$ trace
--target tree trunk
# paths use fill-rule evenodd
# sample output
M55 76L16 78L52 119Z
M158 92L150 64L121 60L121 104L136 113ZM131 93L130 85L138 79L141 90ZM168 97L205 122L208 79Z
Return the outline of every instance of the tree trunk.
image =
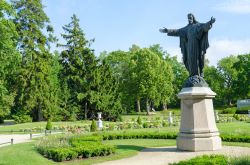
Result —
M162 108L164 109L162 110L167 110L168 108L167 107L167 103L163 103Z
M149 99L147 97L146 101L146 105L147 115L149 115L150 110Z
M140 112L141 112L140 104L140 100L141 99L137 98L137 111Z
M88 110L87 105L88 107L87 101L85 104L84 117L84 119L87 120L87 114Z

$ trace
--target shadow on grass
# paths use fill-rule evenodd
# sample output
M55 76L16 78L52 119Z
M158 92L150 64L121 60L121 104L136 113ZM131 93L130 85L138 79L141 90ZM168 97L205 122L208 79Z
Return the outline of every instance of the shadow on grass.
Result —
M125 150L129 150L140 151L143 149L145 149L145 147L132 145L116 145L117 147L117 149Z
M157 148L147 148L141 151L142 152L177 152L175 153L180 152L191 152L193 151L188 151L176 149L178 148L175 146L170 146L172 147Z

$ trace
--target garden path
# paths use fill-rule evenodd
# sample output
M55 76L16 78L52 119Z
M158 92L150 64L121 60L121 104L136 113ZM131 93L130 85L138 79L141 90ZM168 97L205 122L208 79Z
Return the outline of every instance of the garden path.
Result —
M227 146L223 146L222 150L212 151L192 152L182 151L178 151L175 146L171 146L173 147L169 147L149 148L145 149L139 152L136 156L128 158L113 161L109 161L97 164L95 165L165 165L169 163L178 162L182 160L185 160L190 159L194 157L206 154L221 154L234 157L241 156L249 155L250 157L250 148L245 147Z

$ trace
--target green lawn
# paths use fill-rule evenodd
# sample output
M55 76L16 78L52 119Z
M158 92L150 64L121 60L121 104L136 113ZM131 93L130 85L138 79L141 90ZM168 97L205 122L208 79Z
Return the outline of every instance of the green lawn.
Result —
M59 164L74 165L87 165L95 163L100 162L119 159L132 156L136 154L137 152L146 147L170 146L172 146L176 144L175 140L165 140L145 139L128 139L124 140L120 140L106 141L106 143L111 144L117 145L117 150L116 154L110 156L94 158L82 160L73 160L75 161L57 163L47 159L42 156L37 152L36 151L34 147L35 142L28 143L18 144L12 146L2 147L0 150L0 164L3 165L38 165L46 164L47 165Z
M176 140L153 139L126 139L124 140L115 140L105 141L105 143L116 145L118 149L117 150L116 154L111 155L106 157L101 157L88 159L69 161L71 162L64 162L58 163L47 159L42 156L35 150L34 146L35 142L18 144L13 145L0 148L0 164L3 165L24 165L22 164L29 165L52 165L56 164L61 165L89 165L95 163L111 160L114 160L129 157L135 155L139 151L146 147L151 147L172 146L176 146ZM246 147L250 147L250 143L235 143L223 142L223 145L242 146Z

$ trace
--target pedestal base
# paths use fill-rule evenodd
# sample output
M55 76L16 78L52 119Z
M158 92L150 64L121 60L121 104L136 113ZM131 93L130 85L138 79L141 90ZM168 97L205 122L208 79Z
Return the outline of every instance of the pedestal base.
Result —
M205 137L199 138L201 137L189 137L184 135L186 134L181 134L183 135L179 135L177 139L177 148L181 150L194 151L210 151L217 150L221 148L221 139L219 136ZM187 135L189 135L188 133Z
M178 95L179 98L181 98L181 119L180 132L177 139L177 148L181 150L196 151L210 151L217 150L221 148L221 140L215 121L213 106L212 99L216 94L208 87L191 87L189 88L183 88L181 92Z

